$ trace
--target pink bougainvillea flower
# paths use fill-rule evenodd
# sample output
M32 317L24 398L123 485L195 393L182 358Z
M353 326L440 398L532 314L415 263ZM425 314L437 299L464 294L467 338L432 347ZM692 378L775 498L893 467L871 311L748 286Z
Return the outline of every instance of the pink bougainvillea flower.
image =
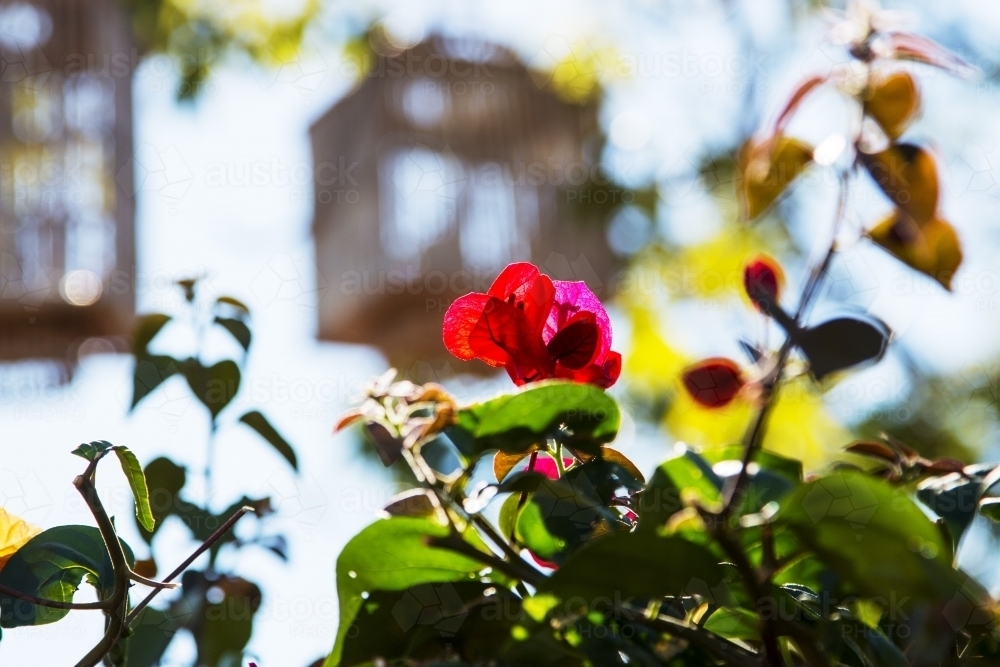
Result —
M451 353L463 360L478 359L494 367L503 367L517 386L551 377L589 383L606 388L617 382L621 369L621 355L610 350L612 335L610 321L602 304L583 282L553 281L530 263L516 263L508 266L496 279L486 294L472 293L457 299L446 313L443 325L443 343Z

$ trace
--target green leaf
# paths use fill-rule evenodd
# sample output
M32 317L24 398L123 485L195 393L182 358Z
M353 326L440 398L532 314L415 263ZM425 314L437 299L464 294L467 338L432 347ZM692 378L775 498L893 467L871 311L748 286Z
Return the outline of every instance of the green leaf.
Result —
M520 493L513 493L506 498L502 504L499 514L498 523L498 527L502 535L509 540L514 537L519 513Z
M102 456L115 447L107 441L93 441L93 442L81 444L75 449L71 453L89 461L93 461Z
M713 471L709 462L699 454L685 447L681 447L679 453L659 466L639 496L637 508L640 518L640 529L644 530L662 527L672 515L684 508L683 495L692 495L706 504L719 502L721 498L722 479Z
M478 561L445 549L428 546L427 538L445 538L449 533L449 528L428 519L408 517L393 517L372 523L349 542L338 557L336 568L338 593L340 602L340 624L335 645L326 663L327 667L339 666L345 641L364 602L363 594L375 591L402 591L420 584L478 580L484 565ZM485 546L471 534L466 539L485 550Z
M179 494L186 482L186 470L163 456L150 462L144 470L144 477L147 484L150 507L154 521L154 527L148 531L136 518L139 525L139 532L147 544L151 543L153 537L162 525L165 519L186 504L180 500Z
M249 349L252 337L250 329L243 320L235 318L216 317L214 322L227 330L245 350Z
M373 663L379 659L392 662L412 660L422 662L456 656L465 664L487 664L496 660L510 635L510 630L520 613L520 600L508 591L489 582L461 581L420 584L402 591L374 591L365 600L353 622L354 629L345 642L340 665L344 667Z
M76 591L84 580L96 587L100 598L109 597L114 587L114 571L104 542L99 530L91 526L67 525L46 530L33 538L14 554L0 572L0 584L31 596L62 602L71 602ZM47 624L58 621L67 614L68 610L42 607L0 594L0 626L7 628ZM134 556L128 545L121 542L130 566L134 566Z
M985 516L995 522L1000 523L1000 498L988 498L981 501L979 505L980 512Z
M152 340L172 318L167 314L153 313L138 317L136 326L133 333L132 349L135 356L147 356L147 349L149 344Z
M180 371L180 363L172 357L163 355L137 355L133 378L133 397L130 410L134 409L138 403L153 391L167 379Z
M283 456L293 469L298 470L297 457L292 447L270 423L261 412L254 410L243 415L240 419L240 421L252 428L273 446L277 452Z
M976 582L951 565L951 546L943 533L913 501L905 491L859 471L841 471L805 484L786 500L776 518L779 525L786 526L839 577L839 593L847 595L877 596L887 601L898 600L904 612L928 621L926 615L940 614L943 607L959 595L971 609L985 607L989 598ZM944 618L934 620L947 628Z
M130 627L132 634L125 642L127 659L125 667L154 667L160 663L162 657L179 627L177 620L170 618L166 612L150 607L146 607Z
M243 651L247 645L253 632L253 620L261 602L262 595L259 586L240 577L226 576L208 580L201 572L185 578L184 585L185 596L198 599L196 614L188 625L195 639L198 656L195 664L217 666L230 665L237 666L242 664ZM212 588L222 593L222 599L209 602L205 596Z
M617 464L595 460L569 470L563 477L554 480L542 479L517 519L517 533L529 549L542 558L561 562L575 549L588 540L595 533L622 528L619 512L607 506L614 489L636 483L629 473Z
M505 395L461 409L458 414L458 423L448 430L448 434L465 456L476 457L489 450L497 449L509 453L521 452L548 438L556 438L568 445L590 454L598 454L601 445L612 441L617 434L620 422L620 411L616 402L601 389L592 385L555 380L530 384L515 393Z
M124 473L127 478L135 500L135 509L138 522L147 532L153 532L155 525L155 519L150 505L149 494L145 476L137 458L127 447L117 446L113 448L118 457Z
M736 607L725 607L717 610L708 618L703 627L707 630L727 639L734 639L759 641L758 619L756 614L748 610Z
M515 520L515 534L522 543L536 555L544 559L550 560L566 548L566 541L553 534L547 526L539 505L533 502L528 502L521 510Z
M182 371L193 393L210 411L213 421L224 408L232 401L239 389L241 380L241 374L238 366L233 360L224 360L206 368L198 360L191 358L182 363Z
M717 604L729 602L728 589L724 583L725 572L711 552L704 547L675 536L663 537L650 532L634 533L621 532L593 539L566 560L540 588L539 592L550 592L565 600L581 597L591 608L598 599L624 603L635 597L633 604L645 606L645 601L670 595L697 594L707 597Z

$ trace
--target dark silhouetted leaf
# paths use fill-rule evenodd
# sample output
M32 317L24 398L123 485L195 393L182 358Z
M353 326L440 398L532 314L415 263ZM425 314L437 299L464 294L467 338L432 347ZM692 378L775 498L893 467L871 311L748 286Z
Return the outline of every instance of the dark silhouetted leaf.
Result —
M241 374L238 366L233 360L224 360L206 368L198 360L191 358L182 363L182 371L193 393L210 411L213 421L224 408L232 401L239 389L241 378Z
M384 466L389 467L398 460L402 455L402 439L396 437L383 425L377 422L369 422L363 425L363 430L367 438L373 445L380 459Z
M137 317L137 324L133 334L132 349L135 356L139 357L147 355L147 349L150 342L171 319L169 315L154 313Z
M152 538L162 525L164 519L177 511L181 507L185 505L180 499L179 494L186 482L186 474L185 469L167 458L161 457L150 462L144 469L144 475L149 493L150 507L154 520L154 526L152 530L146 530L143 525L139 523L139 532L147 544L151 543Z
M235 318L215 317L215 322L227 330L245 350L248 350L252 339L251 331L243 320Z
M796 336L796 343L808 359L810 371L817 380L822 380L830 374L866 362L878 361L885 352L889 338L889 327L878 321L871 322L850 318L839 318L799 331Z
M133 379L133 397L130 410L134 409L140 401L153 391L168 378L180 371L180 362L169 356L159 355L137 356Z
M254 410L243 415L239 420L253 429L272 445L279 454L286 459L293 469L298 470L297 458L293 448L270 423L263 414L258 411Z
M243 302L232 297L223 296L216 299L217 304L224 304L240 311L244 314L249 314L250 310Z

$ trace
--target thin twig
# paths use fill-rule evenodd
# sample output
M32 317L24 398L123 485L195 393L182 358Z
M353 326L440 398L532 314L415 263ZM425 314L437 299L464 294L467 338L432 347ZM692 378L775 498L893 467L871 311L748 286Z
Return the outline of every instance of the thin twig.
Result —
M167 589L176 589L180 584L163 582L158 581L144 577L131 570L130 569L129 578L136 583L152 588Z
M9 597L28 602L38 606L58 609L77 610L100 610L108 608L108 602L104 600L88 603L83 603L65 602L36 597L22 592L17 591L0 584L0 593Z
M230 530L243 515L254 510L249 506L244 506L238 510L228 519L184 561L164 579L162 583L168 583L181 574L202 554L206 551ZM131 625L140 613L156 596L163 588L155 588L149 595L136 605L126 618L126 625Z
M721 637L709 631L682 620L666 615L658 614L652 617L642 610L626 605L618 605L617 610L631 622L684 639L710 653L717 658L735 667L761 667L762 663L761 656Z

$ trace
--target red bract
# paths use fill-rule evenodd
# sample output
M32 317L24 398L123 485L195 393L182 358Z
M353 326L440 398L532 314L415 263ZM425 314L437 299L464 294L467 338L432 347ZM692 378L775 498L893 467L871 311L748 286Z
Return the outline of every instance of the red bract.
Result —
M781 286L783 282L783 274L778 264L771 257L759 256L748 263L744 270L744 288L749 298L758 309L765 312L769 311L772 305L777 304L780 294Z
M516 385L551 378L559 378L609 387L619 378L621 367L621 354L611 351L611 323L601 303L583 282L553 281L530 263L516 263L508 266L496 279L486 294L472 293L457 299L446 312L443 325L443 343L451 353L463 360L479 359L494 367L504 367Z
M731 360L726 358L714 358L705 360L686 369L681 378L687 391L696 402L706 407L713 408L723 407L732 401L745 383L739 366Z

